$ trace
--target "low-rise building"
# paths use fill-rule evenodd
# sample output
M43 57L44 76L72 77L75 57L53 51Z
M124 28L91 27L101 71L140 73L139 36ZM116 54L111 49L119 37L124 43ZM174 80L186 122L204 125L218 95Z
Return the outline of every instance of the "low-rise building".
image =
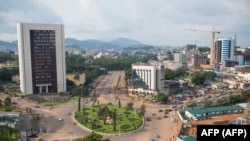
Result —
M250 83L246 82L247 83L240 83L239 86L240 89L250 89Z
M179 93L180 89L180 85L179 81L167 80L163 80L163 88L161 92L165 93L167 95L175 95Z
M202 108L196 109L189 109L185 111L185 115L188 119L189 118L196 120L199 120L206 119L213 116L219 115L228 114L243 113L243 108L239 106L221 106L219 107Z

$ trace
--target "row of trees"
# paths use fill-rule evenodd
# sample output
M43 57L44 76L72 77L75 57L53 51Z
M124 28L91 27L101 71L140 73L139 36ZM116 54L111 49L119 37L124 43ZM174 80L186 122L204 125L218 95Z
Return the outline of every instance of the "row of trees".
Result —
M131 64L137 62L148 62L148 60L157 60L157 59L156 55L151 54L144 56L134 55L136 56L126 56L115 58L109 58L103 57L96 59L93 65L85 64L85 59L80 55L74 55L66 53L66 72L69 73L77 72L82 73L82 72L91 71L101 68L105 68L108 70L125 70L129 68L131 68Z
M181 67L179 68L178 68L175 70L173 70L166 68L164 74L165 80L174 80L176 78L183 76L187 74L186 71L186 69Z
M3 63L7 61L12 61L16 59L12 56L13 52L0 52L0 63Z
M0 141L16 141L18 137L19 133L17 129L10 127L6 125L2 126L4 125L0 125Z
M8 68L0 68L0 83L2 83L8 81L12 81L12 76L14 75L18 75L19 73L19 68L17 67L12 67Z
M203 85L205 81L206 80L208 79L214 81L216 76L216 73L211 71L197 71L191 74L191 80L193 84L198 85ZM166 80L173 80L180 77L187 75L188 75L185 68L179 68L175 70L167 69L165 69L165 73L164 75Z
M140 62L144 62L145 63L149 61L150 60L157 60L157 59L156 55L150 54L146 56L140 56L138 55L125 57L111 58L102 57L96 60L95 64L100 67L106 68L108 70L126 70L130 68L132 63Z
M192 76L191 80L193 84L198 85L203 85L205 81L205 80L209 79L207 80L211 80L214 81L216 76L216 73L211 71L202 71L200 72L194 72L192 75Z
M82 138L77 139L74 141L110 141L110 139L106 138L104 140L103 136L94 132L92 132L92 133Z
M12 105L11 98L10 97L6 97L3 102L0 98L0 107L4 107L5 111L11 111L12 109Z

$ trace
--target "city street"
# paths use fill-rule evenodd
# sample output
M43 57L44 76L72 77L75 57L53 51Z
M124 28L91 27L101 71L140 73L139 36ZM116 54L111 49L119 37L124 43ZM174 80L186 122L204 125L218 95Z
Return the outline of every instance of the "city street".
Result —
M153 139L157 141L169 141L171 137L171 139L176 138L177 131L180 128L178 122L172 123L171 124L170 117L172 114L176 117L175 112L173 112L169 113L167 118L164 118L164 112L159 112L160 109L164 111L166 109L170 109L173 107L171 106L154 104L148 103L144 103L146 107L145 119L146 118L150 118L151 120L152 121L147 121L145 120L145 126L141 129L143 130L130 134L121 136L123 137L118 136L114 136L110 137L112 141L127 141L131 140L136 141L151 141L151 139ZM126 93L122 89L118 90L113 89L113 85L114 87L118 81L119 76L125 76L120 74L124 73L125 72L121 72L115 71L116 72L111 72L103 77L96 89L96 93L100 94L100 98L99 96L98 99L101 103L107 103L111 102L113 104L118 104L118 100L115 99L116 96L119 97L123 106L126 106L128 102L133 102L134 104L134 108L138 109L143 103L143 101L136 98L133 99L129 97L127 97ZM124 84L125 86L125 81L118 84ZM124 78L120 78L120 80L124 80ZM178 124L179 126L176 125Z
M82 137L90 133L81 128L73 122L73 118L72 114L77 108L77 102L69 103L60 105L53 108L46 106L40 106L40 108L36 108L36 103L29 102L24 99L18 98L12 99L17 102L22 108L28 107L32 108L32 113L38 113L42 118L39 122L40 126L46 128L46 133L39 134L42 139L47 141L58 140L68 140ZM171 139L176 138L177 131L180 128L178 122L172 123L170 119L171 115L176 116L174 111L168 114L166 118L164 112L159 112L159 110L171 109L173 107L171 106L154 104L150 103L145 103L146 109L145 118L151 118L150 122L145 120L145 126L138 132L126 135L118 136L105 136L105 138L109 138L113 141L125 141L129 140L138 141L151 141L151 139L155 139L157 141L169 141L171 137ZM97 85L95 89L96 94L99 95L98 99L100 103L106 103L118 104L118 100L114 97L118 97L120 99L123 106L126 106L129 101L134 103L134 108L138 109L143 104L142 100L135 98L133 99L127 96L124 89L125 85L123 71L113 71L104 76L102 76L95 81ZM84 103L85 105L92 104L91 102L87 103ZM121 81L118 83L119 76ZM30 128L27 124L26 128Z

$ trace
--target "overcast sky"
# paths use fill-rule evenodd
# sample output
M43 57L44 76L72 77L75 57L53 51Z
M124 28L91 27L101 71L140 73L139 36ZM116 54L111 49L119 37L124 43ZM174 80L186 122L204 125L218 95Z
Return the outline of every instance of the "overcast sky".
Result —
M130 38L146 44L157 45L165 45L182 46L186 44L193 44L197 41L197 45L204 46L209 46L211 43L211 33L200 31L195 32L183 29L189 29L210 30L214 29L222 33L216 37L226 37L237 36L237 45L244 47L250 47L250 0L0 0L0 40L9 41L13 41L17 39L16 30L16 22L35 23L44 23L65 24L65 37L75 38L80 40L93 39L98 39L106 41L110 41L120 37Z

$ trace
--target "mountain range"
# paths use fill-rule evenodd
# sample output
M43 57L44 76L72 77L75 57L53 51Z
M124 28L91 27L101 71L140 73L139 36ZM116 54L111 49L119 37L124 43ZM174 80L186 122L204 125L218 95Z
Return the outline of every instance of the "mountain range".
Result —
M87 40L79 40L72 38L66 38L65 41L65 46L66 48L70 48L82 50L97 49L103 50L108 49L115 49L127 47L142 47L150 46L152 45L148 45L138 42L138 41L126 38L119 38L112 41L107 42L100 40L89 39ZM4 41L0 41L0 51L9 50L17 50L17 41L9 42Z

